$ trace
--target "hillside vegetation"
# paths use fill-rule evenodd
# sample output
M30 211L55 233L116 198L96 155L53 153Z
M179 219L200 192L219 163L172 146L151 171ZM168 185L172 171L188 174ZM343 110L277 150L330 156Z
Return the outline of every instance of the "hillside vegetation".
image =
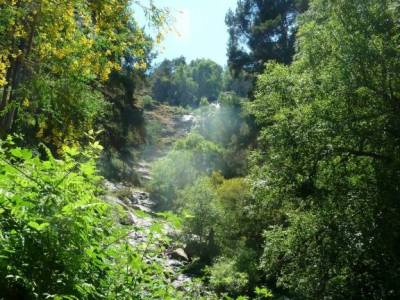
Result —
M169 10L156 7L152 1L106 0L93 1L85 0L62 1L2 0L0 4L0 299L293 299L364 299L400 299L400 117L400 3L396 0L301 0L239 0L235 10L228 11L225 20L229 34L227 67L223 67L209 59L169 58L155 65L156 48L171 27ZM152 29L150 34L137 21L143 14Z

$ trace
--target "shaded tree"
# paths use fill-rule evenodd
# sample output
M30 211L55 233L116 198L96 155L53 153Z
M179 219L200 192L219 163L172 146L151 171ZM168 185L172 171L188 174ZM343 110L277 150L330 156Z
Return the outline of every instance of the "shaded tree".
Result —
M176 87L174 85L173 81L173 77L178 67L183 65L186 66L186 62L184 57L180 57L172 60L165 60L153 70L150 76L152 93L154 99L161 102L167 102L171 101L174 96L175 91Z
M298 14L306 9L308 1L304 0L239 0L235 11L230 10L226 17L226 22L230 37L228 44L228 61L229 67L237 73L243 69L251 73L261 73L265 62L269 60L274 60L288 65L292 60L294 52L295 34L297 26L296 19Z
M222 67L213 61L208 59L198 59L191 62L189 66L192 78L196 82L198 87L197 92L197 98L206 97L210 102L216 101L221 91L222 87L222 74L223 70Z
M111 72L121 69L121 57L128 55L136 59L135 69L146 69L144 50L148 42L142 29L137 26L131 14L131 0L93 1L82 0L66 1L7 1L0 3L0 137L12 132L21 132L34 142L39 139L58 150L64 144L73 144L85 138L85 133L93 128L95 121L105 110L106 104L101 88L107 81ZM157 17L154 22L162 23L163 12L151 6L149 13L156 12Z
M300 299L398 299L400 294L398 283L399 279L400 210L399 199L400 150L398 107L400 84L398 1L367 0L363 1L332 1L316 0L311 2L310 9L301 19L299 31L299 50L291 67L275 63L268 64L266 71L258 80L255 101L249 105L262 128L260 137L261 151L253 157L254 194L257 200L260 219L265 221L265 244L262 265L266 278Z
M154 69L150 76L152 95L155 100L162 102L166 102L175 105L189 106L196 107L199 105L201 98L205 97L210 101L216 101L221 91L223 83L222 76L223 68L211 60L205 59L198 59L193 61L189 64L187 64L184 57L180 57L172 60L165 60L158 66Z

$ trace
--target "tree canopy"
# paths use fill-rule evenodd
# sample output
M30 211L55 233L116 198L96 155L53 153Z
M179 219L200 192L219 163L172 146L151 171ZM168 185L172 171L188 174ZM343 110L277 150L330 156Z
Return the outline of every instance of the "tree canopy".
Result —
M154 99L158 101L165 102L176 105L191 106L198 106L202 98L207 98L208 101L215 102L223 88L223 68L213 61L209 59L196 59L187 64L184 57L180 57L172 60L167 59L154 69L151 75L152 94Z
M149 42L144 33L133 18L131 12L131 1L95 1L78 0L57 2L51 1L2 1L0 9L0 44L1 132L3 136L11 131L29 132L29 136L38 138L58 147L65 142L71 142L82 137L82 132L89 130L93 125L95 120L104 110L106 104L98 87L107 81L111 72L121 68L121 60L125 55L134 58L133 66L138 69L146 69L146 48ZM163 21L163 14L159 14L159 22Z
M230 37L228 45L228 61L229 67L237 73L243 70L252 73L260 73L263 69L265 61L274 60L281 63L288 64L292 61L295 48L295 35L297 28L297 18L298 14L306 9L308 0L238 0L235 11L230 10L226 17L226 22Z
M311 7L301 18L298 36L299 43L295 61L291 66L269 63L264 74L258 80L255 101L249 106L262 127L260 138L262 147L255 157L256 165L253 169L255 194L265 214L265 246L261 262L267 278L303 299L355 299L394 299L399 297L398 281L399 255L397 248L399 241L399 163L398 159L399 141L398 103L400 88L399 39L398 6L395 1L370 0L361 2L316 0L311 2Z

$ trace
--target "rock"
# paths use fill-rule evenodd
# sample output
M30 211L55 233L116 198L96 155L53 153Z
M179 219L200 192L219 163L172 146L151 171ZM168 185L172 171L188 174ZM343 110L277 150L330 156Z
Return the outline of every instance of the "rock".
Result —
M144 203L142 202L151 203L147 200L149 200L149 193L141 191L133 191L130 197L129 198L132 203Z
M190 114L186 114L188 115L183 115L181 119L182 122L186 123L191 122L189 123L194 123L196 119L194 115Z
M144 255L145 262L152 263L157 260L170 275L170 282L176 287L182 290L186 288L191 280L188 276L181 274L183 268L189 262L189 258L184 249L177 247L182 247L182 245L177 245L173 246L164 239L158 239L162 234L156 234L151 230L151 226L160 220L154 211L155 204L150 198L149 193L121 183L115 183L105 180L103 185L107 191L104 200L109 203L121 205L126 212L121 216L116 210L115 214L121 224L126 225L132 228L127 237L128 242L134 247L143 250L144 247L153 253L161 248L165 250L156 257ZM136 169L140 183L151 179L150 163L144 160L138 163ZM187 115L184 119L177 121L176 136L178 136L178 131L181 131L182 136L186 134L188 129L194 124L195 117L191 115ZM162 222L162 229L163 233L171 237L177 234L177 229L167 222ZM145 212L146 214L138 212L140 211ZM150 236L153 238L149 241Z
M167 267L168 266L174 268L180 268L184 266L184 263L178 260L172 259L167 259L165 263Z
M151 165L149 162L142 160L144 161L140 161L135 169L137 174L139 175L139 179L142 184L152 179L151 174Z
M114 183L110 181L106 180L104 180L103 184L106 189L111 192L115 192L119 190L123 189L123 185L122 185L118 183Z
M178 276L172 283L173 286L178 289L182 288L191 281L191 278L183 274L179 274Z
M152 213L153 212L153 208L155 205L155 203L149 199L149 193L141 191L133 191L131 197L129 198L130 202L130 206L135 209L148 213Z
M175 249L171 254L171 257L175 259L177 259L189 261L189 258L185 251L181 248L177 248L179 249Z
M148 175L143 175L141 176L142 182L151 181L152 180L152 176Z
M129 211L127 211L127 215L119 220L120 224L125 225L133 225L135 224L135 220L133 214Z
M126 208L126 207L125 203L118 198L118 197L111 195L105 195L103 198L104 201L110 204L118 204Z
M154 224L154 223L153 219L149 218L141 217L136 216L134 213L130 213L130 217L134 225L135 225L142 228L147 228Z
M136 204L132 205L133 208L144 212L146 213L150 213L149 214L153 212L154 211L150 208L146 206L138 204Z

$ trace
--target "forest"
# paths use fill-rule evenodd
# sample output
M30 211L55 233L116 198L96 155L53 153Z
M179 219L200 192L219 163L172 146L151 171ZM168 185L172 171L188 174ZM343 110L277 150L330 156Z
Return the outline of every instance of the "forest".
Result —
M361 299L375 300L400 299L400 2L396 0L234 0L235 8L227 9L224 22L228 36L226 65L207 58L189 59L183 56L159 58L159 48L174 26L173 11L150 0L0 0L0 300L53 299L57 300L114 299L336 300Z

